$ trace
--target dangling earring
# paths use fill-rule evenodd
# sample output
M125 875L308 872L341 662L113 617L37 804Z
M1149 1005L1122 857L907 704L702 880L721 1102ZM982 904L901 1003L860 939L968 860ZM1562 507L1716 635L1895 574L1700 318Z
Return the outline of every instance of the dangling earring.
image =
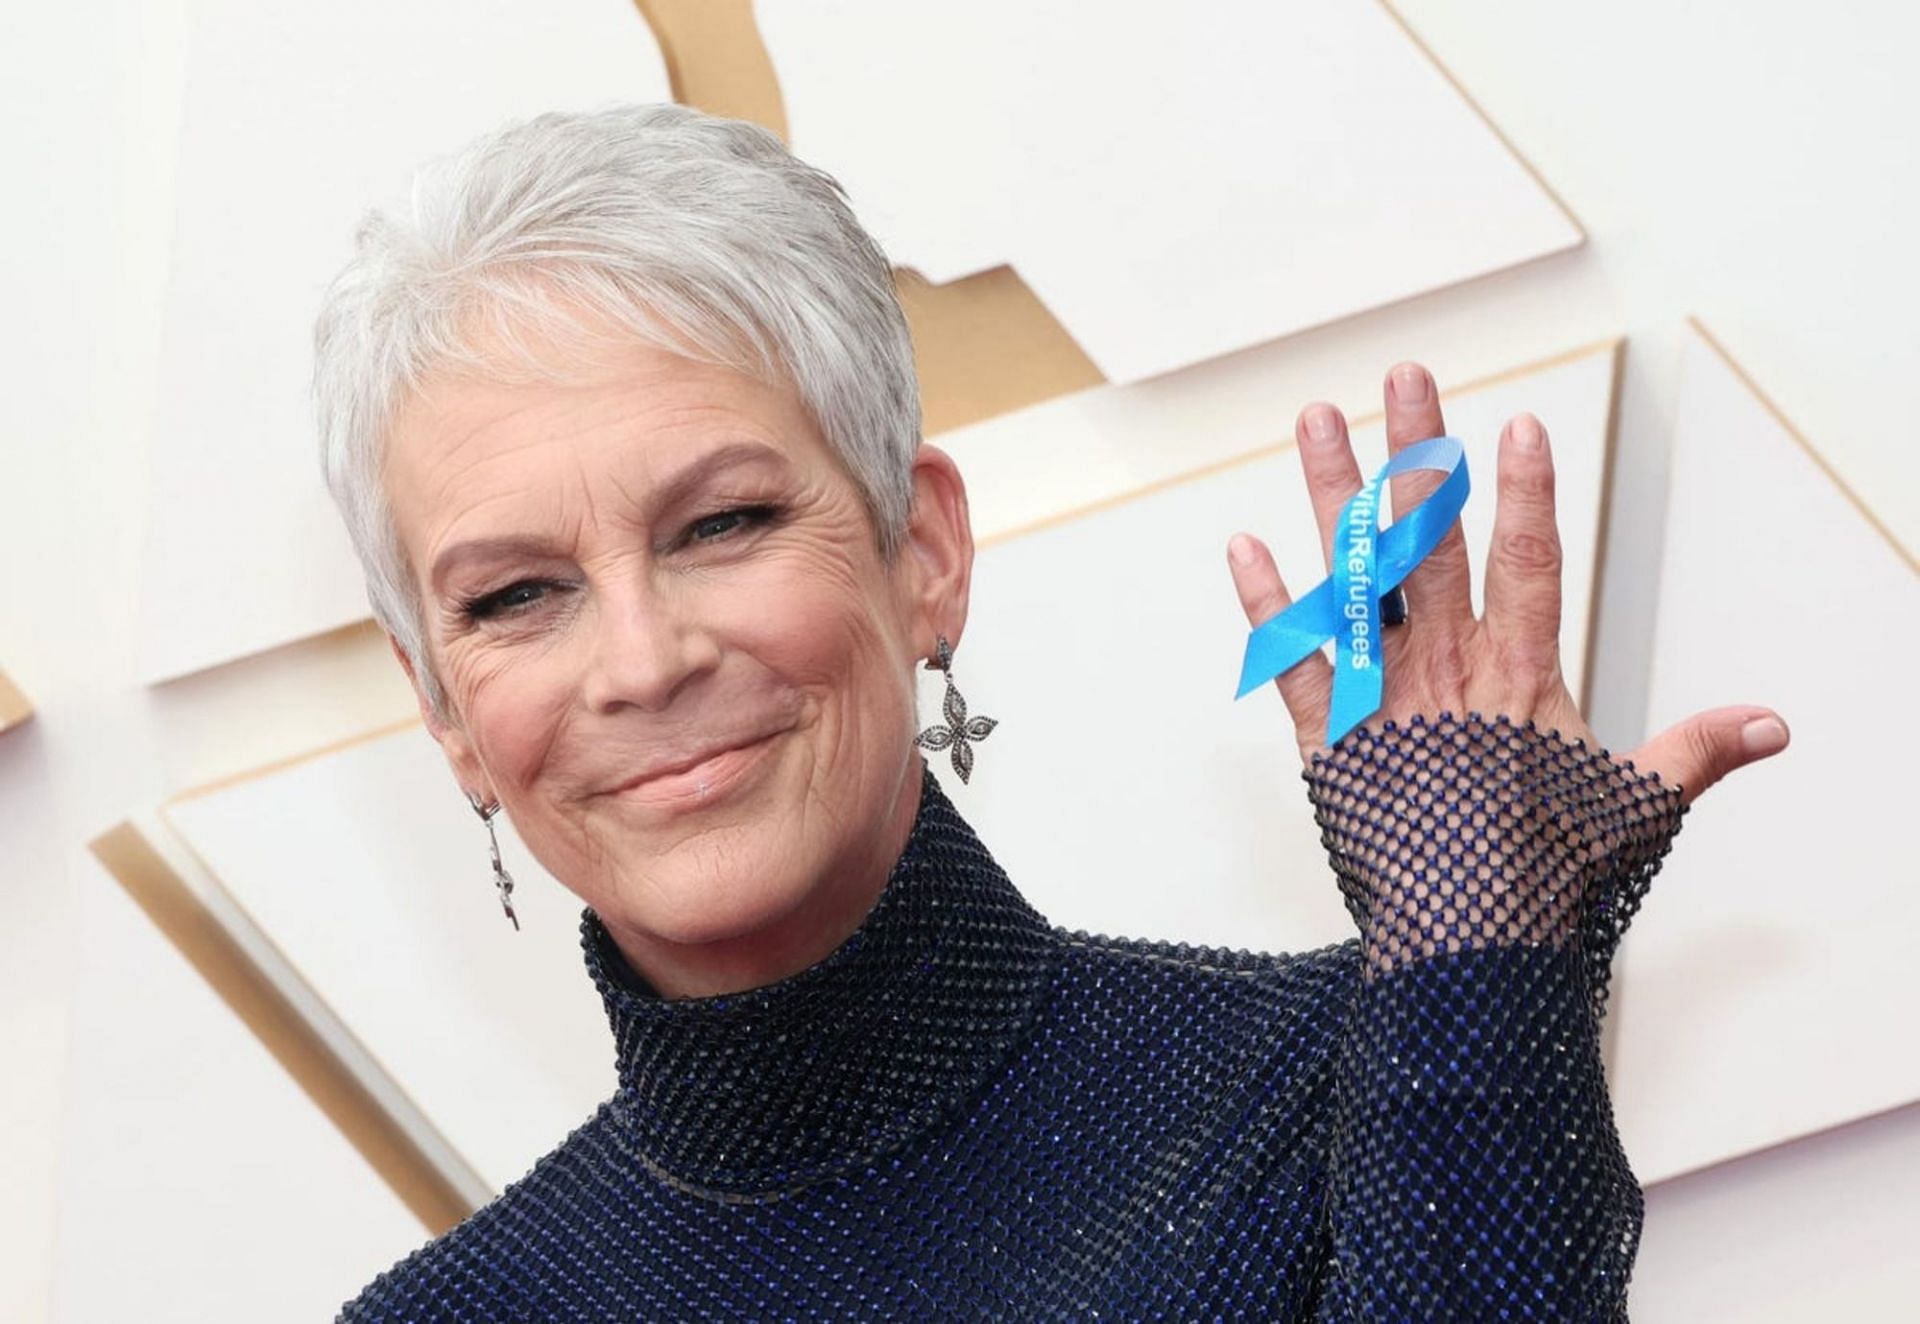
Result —
M497 801L490 806L484 806L478 794L468 791L467 797L471 806L487 826L494 879L504 911L513 924L516 931L520 928L510 898L514 885L511 875L504 869L492 820L502 806Z
M952 654L947 638L937 635L937 658L926 662L926 669L946 672L946 689L943 706L948 725L935 725L920 732L915 738L915 744L925 749L937 751L951 746L953 767L963 783L968 782L974 761L972 741L982 739L994 730L998 720L984 716L968 718L965 701L954 684L951 672Z

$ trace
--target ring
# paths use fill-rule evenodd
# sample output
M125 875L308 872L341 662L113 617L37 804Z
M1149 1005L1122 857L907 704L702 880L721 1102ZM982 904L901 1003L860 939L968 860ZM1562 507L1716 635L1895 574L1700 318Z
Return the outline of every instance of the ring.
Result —
M1408 617L1408 607L1403 587L1396 586L1391 592L1379 599L1380 620L1383 627L1406 624Z

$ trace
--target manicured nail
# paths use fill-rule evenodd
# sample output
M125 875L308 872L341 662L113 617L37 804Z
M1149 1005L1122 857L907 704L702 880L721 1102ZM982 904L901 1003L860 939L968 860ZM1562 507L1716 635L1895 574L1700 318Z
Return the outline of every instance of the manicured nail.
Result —
M1327 443L1337 440L1338 430L1336 414L1332 407L1325 405L1317 405L1309 409L1306 421L1309 437L1317 443Z
M1774 753L1784 748L1788 742L1788 732L1783 723L1775 717L1768 716L1754 719L1746 723L1741 729L1741 740L1745 752L1751 756L1762 756Z
M1512 421L1510 431L1515 442L1521 450L1530 452L1539 450L1543 440L1543 434L1537 420L1529 415L1522 415Z
M1430 380L1425 370L1416 364L1408 363L1395 366L1391 375L1395 398L1401 404L1416 405L1425 403L1429 396Z
M1244 534L1236 534L1229 541L1229 555L1233 563L1243 568L1251 566L1255 559L1255 549L1251 538Z

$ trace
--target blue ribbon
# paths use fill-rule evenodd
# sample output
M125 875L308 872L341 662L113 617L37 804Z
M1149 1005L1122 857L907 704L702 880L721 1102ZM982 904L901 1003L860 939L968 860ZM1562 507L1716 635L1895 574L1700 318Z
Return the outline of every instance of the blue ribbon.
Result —
M1335 646L1334 673L1327 743L1335 743L1381 707L1384 680L1379 603L1432 551L1462 511L1470 489L1463 445L1455 437L1440 436L1409 446L1394 456L1342 507L1332 544L1332 573L1304 598L1252 630L1247 645L1236 699L1267 683L1313 654L1331 638ZM1441 470L1448 476L1421 504L1384 530L1379 529L1380 497L1388 478L1415 469Z

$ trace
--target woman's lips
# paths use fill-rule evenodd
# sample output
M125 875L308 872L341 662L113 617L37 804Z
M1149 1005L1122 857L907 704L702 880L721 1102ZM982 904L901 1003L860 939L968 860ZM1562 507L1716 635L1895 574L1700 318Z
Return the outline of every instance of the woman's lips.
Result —
M758 767L781 732L748 744L718 753L683 771L658 775L615 791L618 797L626 801L663 805L702 805L712 803L743 781L747 773Z

